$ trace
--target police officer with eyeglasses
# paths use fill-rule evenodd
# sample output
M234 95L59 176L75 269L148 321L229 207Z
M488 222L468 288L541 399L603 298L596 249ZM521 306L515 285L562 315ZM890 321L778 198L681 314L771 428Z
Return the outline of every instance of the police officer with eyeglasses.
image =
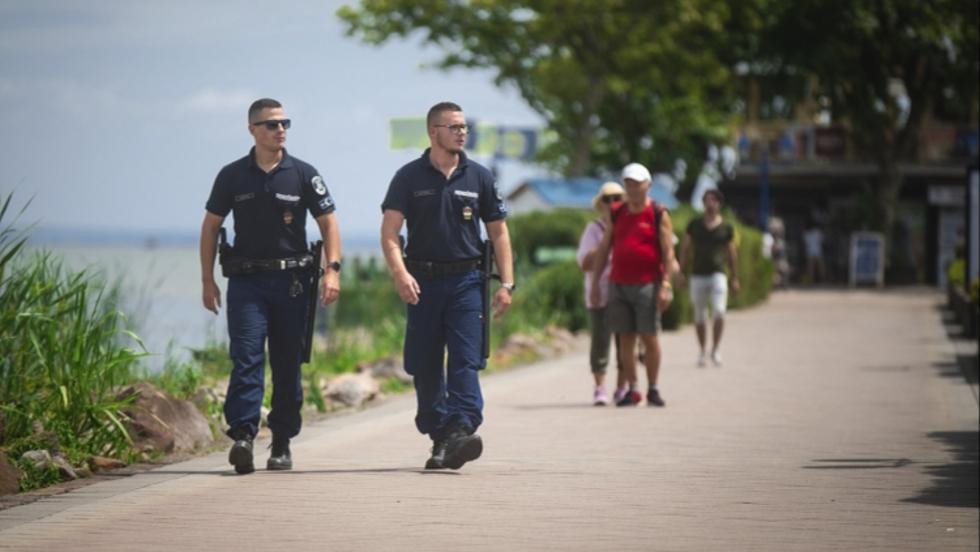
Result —
M233 365L224 408L229 435L234 441L228 458L238 474L254 472L253 441L258 431L264 392L265 349L267 344L273 384L272 407L267 419L273 438L267 470L290 470L293 464L288 442L300 432L303 396L300 373L311 293L318 293L322 305L333 303L340 293L341 246L334 201L315 167L288 154L284 145L291 122L279 101L267 98L255 100L248 110L248 128L255 142L248 155L221 168L211 190L201 231L200 250L204 307L218 315L222 295L213 275L219 235L226 215L234 213L235 246L222 254L222 273L228 277L227 309L230 355ZM317 291L313 289L314 254L306 247L306 213L313 215L323 240L324 274Z
M463 150L468 129L461 106L447 101L431 107L427 117L427 130L431 145L422 156L399 169L392 180L383 203L382 248L400 298L407 304L407 325L404 348L404 369L413 376L417 400L416 429L433 439L432 454L426 462L425 469L456 469L482 455L483 439L475 433L483 421L483 399L477 372L486 366L482 351L484 315L484 286L486 282L482 257L481 220L496 252L501 285L493 297L494 315L502 315L509 307L514 286L510 240L505 220L506 210L491 171L469 159ZM407 223L407 244L402 252L399 233Z

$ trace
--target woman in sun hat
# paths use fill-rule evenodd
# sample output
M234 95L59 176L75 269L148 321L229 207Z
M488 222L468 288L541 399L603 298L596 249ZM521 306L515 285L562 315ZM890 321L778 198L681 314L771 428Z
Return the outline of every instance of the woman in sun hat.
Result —
M625 190L619 183L610 181L603 184L592 201L592 205L599 216L590 222L583 231L577 253L577 263L584 273L585 303L590 315L591 342L590 351L590 364L595 386L593 394L593 404L600 406L608 404L609 400L604 387L604 380L609 358L611 336L607 322L606 311L608 280L611 268L611 262L606 262L606 268L600 279L600 288L603 292L599 302L594 305L589 296L597 247L601 242L606 228L610 223L610 205L614 202L621 201ZM618 343L616 343L617 368L620 367ZM623 377L620 370L617 377Z

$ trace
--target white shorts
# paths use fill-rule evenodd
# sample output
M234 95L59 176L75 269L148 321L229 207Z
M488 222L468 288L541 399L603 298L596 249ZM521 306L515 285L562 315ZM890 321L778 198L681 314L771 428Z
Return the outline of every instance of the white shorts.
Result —
M725 273L717 272L707 276L699 275L692 275L690 279L690 296L694 311L694 323L704 323L708 317L707 312L709 305L714 319L722 319L726 311L728 291L727 278Z

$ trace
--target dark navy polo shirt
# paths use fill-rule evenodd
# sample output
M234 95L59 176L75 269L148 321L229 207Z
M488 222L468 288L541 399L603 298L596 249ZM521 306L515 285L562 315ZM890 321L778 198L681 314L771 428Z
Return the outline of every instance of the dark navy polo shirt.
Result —
M394 174L381 208L399 211L405 216L408 233L406 253L411 260L448 261L479 258L482 254L480 221L491 222L506 218L506 207L497 189L495 178L488 169L469 159L461 151L458 166L448 179L431 163L428 150L419 158L405 165Z
M307 211L315 218L335 211L335 204L321 177L313 166L283 151L283 156L278 166L269 173L264 172L255 162L255 147L248 155L223 167L216 177L206 208L211 213L225 218L230 211L234 213L235 257L262 259L289 257L308 251L305 228Z

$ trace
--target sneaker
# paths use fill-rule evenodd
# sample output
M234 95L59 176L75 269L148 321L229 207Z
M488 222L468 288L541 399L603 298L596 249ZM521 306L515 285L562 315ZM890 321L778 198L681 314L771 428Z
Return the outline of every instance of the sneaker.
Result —
M604 406L608 404L608 397L605 390L603 386L597 386L594 391L593 402L594 406Z
M706 366L706 357L704 352L702 351L699 355L697 359L696 365L699 367L703 367Z
M429 470L443 469L447 466L444 465L446 449L446 439L440 439L438 440L433 440L433 444L430 457L425 464L425 469Z
M714 365L717 366L721 366L722 364L722 358L720 353L717 350L712 352L711 359Z
M468 428L458 428L450 433L446 440L444 461L443 459L443 465L449 469L458 470L467 462L475 460L481 456L483 448L482 439Z
M638 404L642 399L642 395L638 392L634 390L630 390L625 393L621 399L616 402L616 407L629 406L633 406Z
M648 389L647 401L649 406L664 407L665 403L661 397L657 389Z
M619 388L614 392L613 399L614 403L618 404L628 392L628 388Z
M253 436L248 433L244 430L240 429L233 432L229 432L229 436L235 441L229 453L229 463L235 467L235 472L242 475L254 472L253 453Z
M289 438L278 439L274 434L271 446L271 454L267 462L267 470L276 471L282 471L291 470L293 465L289 448Z

